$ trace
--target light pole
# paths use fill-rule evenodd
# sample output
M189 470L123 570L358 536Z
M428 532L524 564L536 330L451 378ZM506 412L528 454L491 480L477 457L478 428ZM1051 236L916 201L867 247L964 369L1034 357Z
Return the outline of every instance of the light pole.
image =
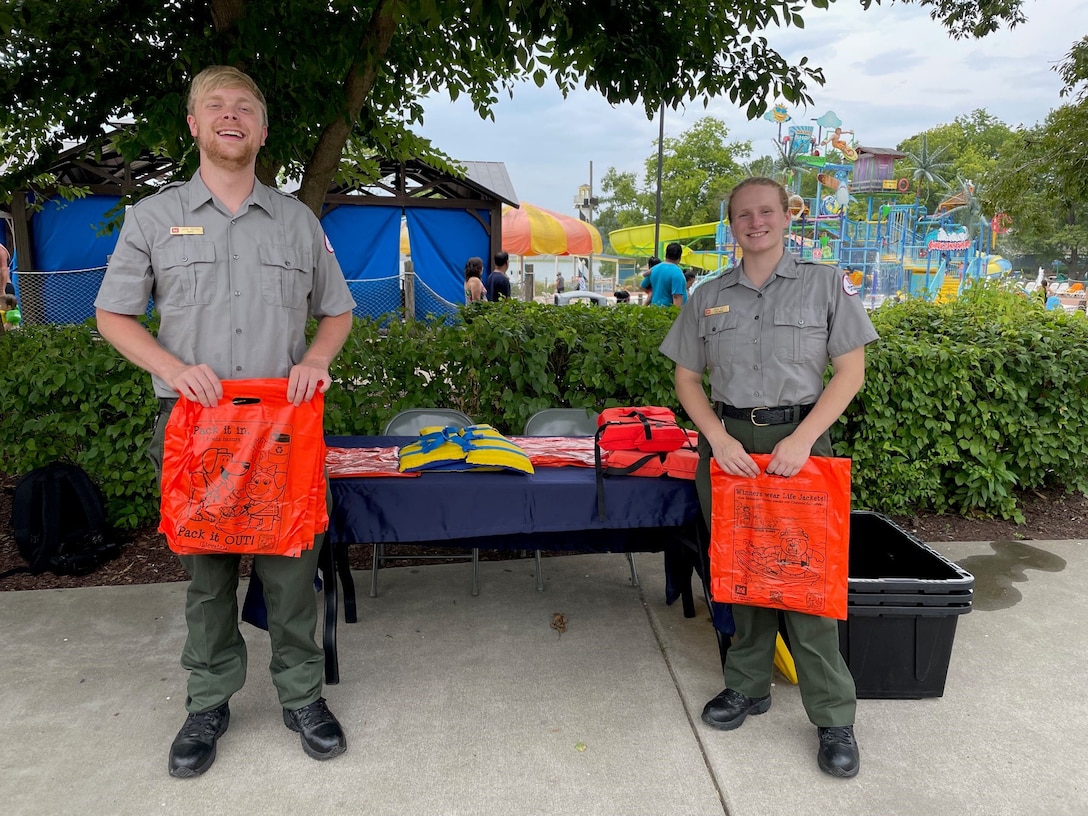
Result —
M662 181L663 153L664 118L665 106L663 100L660 107L659 126L659 134L656 189L656 201L655 218L654 241L653 255L658 256L660 240L661 203Z

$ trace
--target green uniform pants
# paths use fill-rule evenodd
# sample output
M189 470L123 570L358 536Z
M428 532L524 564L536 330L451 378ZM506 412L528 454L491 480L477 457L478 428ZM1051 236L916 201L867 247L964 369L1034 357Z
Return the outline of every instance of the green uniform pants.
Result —
M853 725L856 708L856 690L852 676L838 648L838 624L835 619L796 612L785 612L784 616L792 654L797 671L802 702L812 723L820 727ZM727 654L724 672L726 686L752 698L769 694L778 626L778 610L734 604L732 610L736 626L736 637ZM777 442L796 429L796 424L756 426L749 421L726 417L724 421L727 432L741 443L749 453L770 453ZM696 485L705 522L709 530L711 517L710 446L701 435L699 445L700 459L696 477ZM825 433L813 446L812 455L833 456L829 435Z
M247 667L246 645L239 629L238 594L240 555L214 554L179 557L190 577L185 610L188 634L180 662L189 671L187 711L197 713L219 707L244 685ZM303 552L299 558L279 556L253 556L253 567L263 584L272 654L269 668L282 708L296 709L312 703L322 695L323 650L315 641L318 611L314 581L324 534L315 537L313 549ZM161 477L165 426L172 403L163 401L149 452Z

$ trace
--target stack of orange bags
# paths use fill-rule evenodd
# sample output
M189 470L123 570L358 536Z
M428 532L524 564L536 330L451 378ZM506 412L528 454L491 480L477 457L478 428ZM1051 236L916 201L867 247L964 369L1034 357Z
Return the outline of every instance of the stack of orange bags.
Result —
M324 394L318 393L311 400L296 407L287 401L287 379L223 380L224 396L212 409L179 398L166 427L161 486L161 519L159 531L164 533L172 551L184 555L223 553L296 556L312 548L314 536L328 529L324 464L326 452L323 433Z

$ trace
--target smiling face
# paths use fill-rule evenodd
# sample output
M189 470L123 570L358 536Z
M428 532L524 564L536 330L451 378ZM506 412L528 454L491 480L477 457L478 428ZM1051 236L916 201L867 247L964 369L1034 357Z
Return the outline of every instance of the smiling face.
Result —
M192 134L200 150L202 163L205 159L225 169L239 170L253 167L257 153L264 144L267 134L267 127L264 122L264 108L255 95L244 87L226 86L203 91L193 101L187 120Z
M745 254L775 253L783 251L783 234L789 223L789 216L786 205L783 201L784 193L778 184L749 183L739 186L730 197L729 203L730 225L737 242Z

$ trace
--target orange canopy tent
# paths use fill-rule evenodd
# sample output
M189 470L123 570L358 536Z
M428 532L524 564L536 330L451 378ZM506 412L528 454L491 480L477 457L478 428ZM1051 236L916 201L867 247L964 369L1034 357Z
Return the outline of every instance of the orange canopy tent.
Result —
M575 218L521 202L519 208L505 207L502 213L502 248L512 255L534 256L539 255L594 255L602 253L603 245L601 235L593 225ZM410 254L407 224L402 222L400 240L400 249L403 254Z
M540 255L593 255L602 253L603 247L601 235L593 225L573 217L564 215L526 203L521 201L520 208L504 207L502 214L502 248L510 254L527 256Z

